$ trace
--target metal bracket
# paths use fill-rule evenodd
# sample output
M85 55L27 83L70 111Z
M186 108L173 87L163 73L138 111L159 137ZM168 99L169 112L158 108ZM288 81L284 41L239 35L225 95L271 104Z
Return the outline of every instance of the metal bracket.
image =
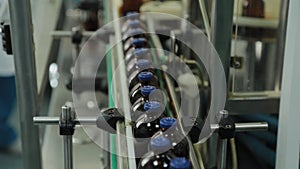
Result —
M13 54L12 47L11 36L10 25L4 22L1 22L0 32L2 37L2 43L3 49L8 55L12 55Z
M45 124L48 125L59 125L59 133L63 136L64 148L64 163L65 169L72 169L73 167L73 145L72 140L75 129L76 124L89 125L95 125L99 128L107 131L111 133L116 133L116 127L118 122L120 121L124 121L125 117L121 114L119 109L115 108L104 109L98 117L86 117L76 118L75 114L76 113L71 110L71 107L64 105L61 109L61 113L59 117L33 117L33 121L35 125Z
M229 116L229 115L228 111L224 110L219 112L219 123L217 127L219 136L220 137L219 150L218 154L219 158L217 165L217 169L226 169L227 153L227 145L228 139L234 138L235 134L236 131L240 131L263 130L267 130L268 128L268 124L264 122L258 123L244 123L241 125L242 123L234 123L234 122Z
M98 128L102 129L109 132L113 134L116 134L116 125L118 121L122 121L122 123L125 119L123 115L121 114L119 109L115 108L110 108L101 112L101 116L98 116L97 121L96 119L96 124Z

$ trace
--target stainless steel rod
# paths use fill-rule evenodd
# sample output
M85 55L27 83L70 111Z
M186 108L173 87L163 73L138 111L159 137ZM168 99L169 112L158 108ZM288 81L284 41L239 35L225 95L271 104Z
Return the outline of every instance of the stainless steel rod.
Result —
M222 139L219 145L220 145L220 149L218 150L220 150L219 154L220 158L219 158L220 160L218 162L218 169L226 169L227 152L227 141L229 140L225 139Z
M20 115L22 150L24 169L42 169L41 164L40 145L38 131L38 127L33 125L33 118L31 117L37 116L38 112L37 89L37 85L36 70L34 50L33 31L30 0L9 0L9 5L10 17L12 32L11 30L13 51L15 62L17 98L18 111Z
M281 7L279 21L279 25L277 31L278 32L277 37L277 43L276 45L278 46L276 50L276 53L278 57L277 60L276 68L275 87L275 91L280 91L281 87L282 76L283 58L285 54L286 33L287 27L289 8L289 1L291 0L283 0L285 1L281 1Z
M36 125L58 125L59 123L59 117L50 117L36 116L38 117L33 117L33 123ZM79 117L74 120L76 124L87 125L96 125L96 121L97 117Z
M64 147L64 163L65 169L73 169L73 149L72 140L73 136L71 135L65 135L64 137L63 135Z
M257 130L263 131L268 130L268 123L264 122L255 122L251 123L237 123L235 124L236 130L237 132L250 131L259 131Z
M235 127L236 131L235 129L236 132L251 131L263 131L268 130L268 123L264 122L251 122L249 123L235 123ZM211 129L217 131L219 129L219 125L217 124L212 124L211 127Z
M72 34L72 32L70 31L54 31L50 32L50 35L54 38L70 38ZM93 31L83 31L82 34L83 37L88 37L92 36L95 32Z
M236 132L251 131L256 131L261 130L263 131L268 129L268 123L264 122L252 122L248 123L235 123ZM38 117L33 117L33 121L35 125L57 125L59 122L59 117L54 117L40 116L36 116ZM76 124L87 125L95 125L97 117L79 117L74 120ZM217 124L212 124L211 127L211 129L216 131L219 129L219 125Z

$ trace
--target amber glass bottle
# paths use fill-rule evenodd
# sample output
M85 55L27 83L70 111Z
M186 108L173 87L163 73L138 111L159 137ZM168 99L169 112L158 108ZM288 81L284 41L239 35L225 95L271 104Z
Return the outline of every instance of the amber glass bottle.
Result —
M264 18L264 1L262 0L243 0L243 8L242 15L245 16L253 17Z
M242 15L248 17L264 18L264 1L262 0L243 0L243 6ZM244 36L256 38L262 38L263 34L264 34L263 31L265 31L261 28L252 28L246 27L243 32Z

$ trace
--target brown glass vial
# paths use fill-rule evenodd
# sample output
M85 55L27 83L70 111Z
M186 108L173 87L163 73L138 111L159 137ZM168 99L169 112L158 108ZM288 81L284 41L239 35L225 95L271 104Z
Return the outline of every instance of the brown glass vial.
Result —
M265 5L263 0L243 0L243 5L242 16L258 18L264 18L264 11ZM242 30L242 34L247 37L258 38L262 38L264 33L264 29L260 28L253 28L247 27Z

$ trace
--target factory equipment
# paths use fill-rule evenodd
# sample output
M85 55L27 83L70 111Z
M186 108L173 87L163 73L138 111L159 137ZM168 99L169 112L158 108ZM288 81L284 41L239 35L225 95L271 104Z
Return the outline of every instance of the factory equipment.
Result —
M66 30L54 30L48 33L54 39L61 42L57 58L49 60L45 67L49 66L47 80L53 89L47 117L35 114L29 117L22 117L28 121L25 134L31 130L35 145L35 153L28 156L26 167L31 166L30 162L41 152L36 149L38 144L37 125L46 127L43 142L42 158L43 168L61 168L64 162L64 169L81 168L127 168L131 169L158 168L215 168L220 169L245 167L239 164L236 146L253 144L262 149L272 157L258 167L273 168L273 153L264 143L271 144L273 140L269 141L274 134L266 130L278 130L273 122L274 116L264 114L278 114L283 50L279 48L276 56L276 46L283 46L280 41L285 36L274 34L275 30L280 29L284 32L286 23L276 19L264 20L264 2L259 0L255 3L249 0L238 1L234 13L234 1L224 2L216 0L212 3L203 0L195 1L138 1L126 0L100 1L80 1L74 9L69 9L73 1L63 2L62 12L68 11L64 17ZM23 22L30 25L31 21L30 14L18 19L12 18L22 12L29 14L30 10L26 12L26 5L17 7L17 2L12 0L10 9L20 8L19 12L11 11L12 32L16 31L20 32L17 25ZM33 37L31 33L26 37L13 37L13 41L18 42L13 52L23 49L19 44ZM36 99L21 104L27 110L37 112ZM35 81L35 71L29 68L34 67L32 57L27 65L19 69L19 74L24 69L29 69ZM24 136L23 145L31 145L30 140ZM23 52L29 57L34 54L32 50ZM41 164L37 163L33 168L41 168ZM254 149L250 154L259 156ZM29 154L30 146L24 149ZM252 116L246 114L264 113ZM18 58L15 66L22 61ZM25 47L33 49L33 44ZM32 91L33 97L37 91ZM282 14L288 11L282 10ZM20 98L26 98L20 94Z

